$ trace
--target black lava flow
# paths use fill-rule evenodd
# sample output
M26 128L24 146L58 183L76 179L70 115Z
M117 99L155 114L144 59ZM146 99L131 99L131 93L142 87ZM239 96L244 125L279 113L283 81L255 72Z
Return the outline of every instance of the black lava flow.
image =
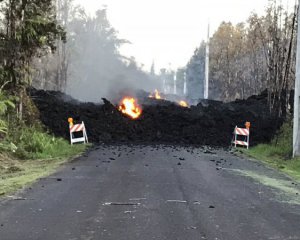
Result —
M73 99L69 96L59 92L38 90L33 89L29 92L33 100L40 112L40 119L51 132L57 136L69 139L68 117L72 117L77 124L84 120L90 142L97 143L150 143L208 145L218 147L226 147L231 145L232 137L232 133L235 126L244 127L244 123L247 121L251 122L250 139L250 145L271 141L283 120L270 116L267 101L267 95L266 91L260 95L251 97L246 100L238 100L228 103L224 103L216 101L202 101L196 106L192 106L188 108L181 107L174 103L162 100L148 99L144 96L139 98L139 103L141 103L143 110L142 116L137 120L133 120L120 113L115 105L104 99L102 104L88 103L83 103Z

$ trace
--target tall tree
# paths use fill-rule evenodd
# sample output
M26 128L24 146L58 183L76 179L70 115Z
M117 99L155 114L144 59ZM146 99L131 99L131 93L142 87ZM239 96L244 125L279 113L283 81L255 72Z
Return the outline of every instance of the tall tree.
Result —
M203 40L201 43L200 47L195 50L194 54L191 59L187 65L186 70L187 83L187 88L188 94L190 98L195 99L203 98L204 94L204 89L205 67L205 58L206 44Z
M66 31L66 36L67 42L60 39L56 40L56 44L57 48L55 52L50 52L46 55L34 59L33 82L34 87L52 90L58 90L64 92L66 91L67 82L69 77L69 69L71 53L72 39L72 31L70 31L70 25L73 20L80 15L83 10L73 4L74 0L56 0L56 9L55 7L57 21Z
M297 5L291 14L286 11L282 6L277 4L275 0L270 0L269 5L264 15L260 17L254 13L250 15L246 24L242 23L235 25L229 22L222 22L212 37L210 43L210 94L213 98L225 101L229 101L239 98L243 99L253 94L257 94L267 88L269 95L269 104L271 112L280 116L285 115L290 98L289 93L294 84L295 66L296 19L297 13ZM196 58L194 54L187 66L188 74L193 69L192 66L197 66L196 69L199 69L200 61L203 65L204 59ZM188 77L189 85L193 84L194 78Z
M8 0L3 2L3 7L1 11L4 16L5 26L1 30L1 61L2 71L6 72L8 79L12 83L11 86L16 87L20 85L25 85L30 83L29 75L30 71L30 66L32 59L36 56L40 56L49 51L55 51L56 47L55 43L57 39L61 39L65 40L65 33L62 27L57 24L55 13L55 7L51 0L46 1L30 0Z
M4 23L1 27L0 32L0 61L1 83L8 82L10 83L5 86L17 94L20 98L19 111L21 117L22 111L22 100L25 93L24 88L32 82L30 76L32 59L36 56L41 56L47 52L51 51L55 51L56 47L55 43L57 39L65 40L65 33L62 27L56 23L55 7L52 0L46 0L42 1L36 0L3 0L1 6L1 13L4 17L3 19Z

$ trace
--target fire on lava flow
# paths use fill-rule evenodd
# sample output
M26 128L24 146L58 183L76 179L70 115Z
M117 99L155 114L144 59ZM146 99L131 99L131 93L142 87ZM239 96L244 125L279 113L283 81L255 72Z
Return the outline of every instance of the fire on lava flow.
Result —
M142 108L137 104L137 100L131 97L126 97L122 99L119 106L119 111L133 119L136 119L140 117L142 113Z
M160 99L164 99L162 97L157 89L156 88L154 94L150 94L149 96L150 98L154 98L159 100Z
M188 103L182 100L182 101L179 102L179 105L183 107L189 107Z

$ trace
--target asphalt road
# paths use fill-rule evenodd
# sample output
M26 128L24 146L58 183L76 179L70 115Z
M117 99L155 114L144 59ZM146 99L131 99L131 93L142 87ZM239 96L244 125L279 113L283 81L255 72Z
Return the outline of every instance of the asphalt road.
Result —
M199 240L203 239L216 240L268 240L300 239L300 211L299 186L283 175L256 162L244 159L223 150L208 151L202 148L194 148L155 146L101 146L62 168L56 174L42 179L26 190L0 202L0 240L154 240Z

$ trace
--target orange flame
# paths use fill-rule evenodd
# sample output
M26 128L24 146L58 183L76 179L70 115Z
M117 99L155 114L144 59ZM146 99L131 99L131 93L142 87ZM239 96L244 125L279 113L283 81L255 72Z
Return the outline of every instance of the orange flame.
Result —
M179 105L183 107L189 107L188 103L182 100L182 101L179 102Z
M142 113L142 111L141 107L137 104L137 100L131 97L126 97L122 99L119 106L119 111L120 111L124 114L132 118L132 119L136 119L140 117Z
M154 94L150 94L149 96L150 98L154 98L159 100L163 98L162 97L157 89L155 89Z

